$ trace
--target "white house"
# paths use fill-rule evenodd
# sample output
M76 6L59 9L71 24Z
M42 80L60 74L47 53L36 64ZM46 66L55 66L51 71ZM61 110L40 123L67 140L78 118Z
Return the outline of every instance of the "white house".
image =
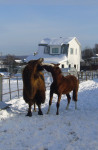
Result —
M32 59L37 59L41 57L44 58L44 62L49 63L60 63L60 67L63 68L72 68L74 67L78 70L76 71L80 71L80 67L81 53L81 46L79 42L76 37L70 37L68 38L57 38L59 39L55 38L51 39L50 38L46 38L41 41L38 46L38 51L36 55L32 55L28 57L27 57L26 61L28 61Z

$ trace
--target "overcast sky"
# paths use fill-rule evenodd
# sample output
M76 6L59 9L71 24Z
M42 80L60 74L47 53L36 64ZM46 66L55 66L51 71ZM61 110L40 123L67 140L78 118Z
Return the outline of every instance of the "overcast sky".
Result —
M73 36L77 37L77 38L81 44L83 50L86 47L94 47L95 44L98 43L98 0L0 0L0 54L5 55L9 54L20 55L29 55L31 54L38 49L38 43L44 38L72 37Z

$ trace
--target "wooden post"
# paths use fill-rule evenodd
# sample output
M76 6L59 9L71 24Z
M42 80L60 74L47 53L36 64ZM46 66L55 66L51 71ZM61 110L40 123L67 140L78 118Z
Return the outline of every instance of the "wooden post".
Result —
M92 81L93 79L93 70L92 72Z
M9 87L10 99L11 101L11 89L10 78L9 79Z
M19 99L19 89L18 80L18 76L17 79L17 85L18 97Z
M0 101L2 101L2 78L3 80L1 73L0 75Z
M83 82L83 72L81 72L81 79Z
M78 73L78 78L79 84L81 80L80 76L80 73Z
M86 73L86 82L87 80L87 71Z

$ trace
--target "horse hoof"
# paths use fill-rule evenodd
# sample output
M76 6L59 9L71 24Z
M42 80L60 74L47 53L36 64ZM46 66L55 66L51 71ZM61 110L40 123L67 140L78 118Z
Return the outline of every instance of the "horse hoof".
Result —
M56 113L56 115L59 115L59 113Z
M43 115L42 111L40 111L39 113L38 111L38 115Z
M31 117L32 115L31 111L30 113L29 111L26 116L27 116Z

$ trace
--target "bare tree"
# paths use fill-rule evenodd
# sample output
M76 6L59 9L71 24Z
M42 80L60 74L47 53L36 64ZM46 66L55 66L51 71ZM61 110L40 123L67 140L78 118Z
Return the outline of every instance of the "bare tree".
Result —
M4 64L9 65L11 65L15 63L15 56L8 54L5 58Z
M93 50L94 54L94 55L98 54L98 44L95 44L95 46Z
M15 56L9 54L5 57L4 64L5 65L9 68L9 72L12 73L14 72L14 69L16 66L17 65L15 61Z
M85 59L92 58L90 57L94 56L93 51L91 48L87 48L83 50L82 53L82 58Z

